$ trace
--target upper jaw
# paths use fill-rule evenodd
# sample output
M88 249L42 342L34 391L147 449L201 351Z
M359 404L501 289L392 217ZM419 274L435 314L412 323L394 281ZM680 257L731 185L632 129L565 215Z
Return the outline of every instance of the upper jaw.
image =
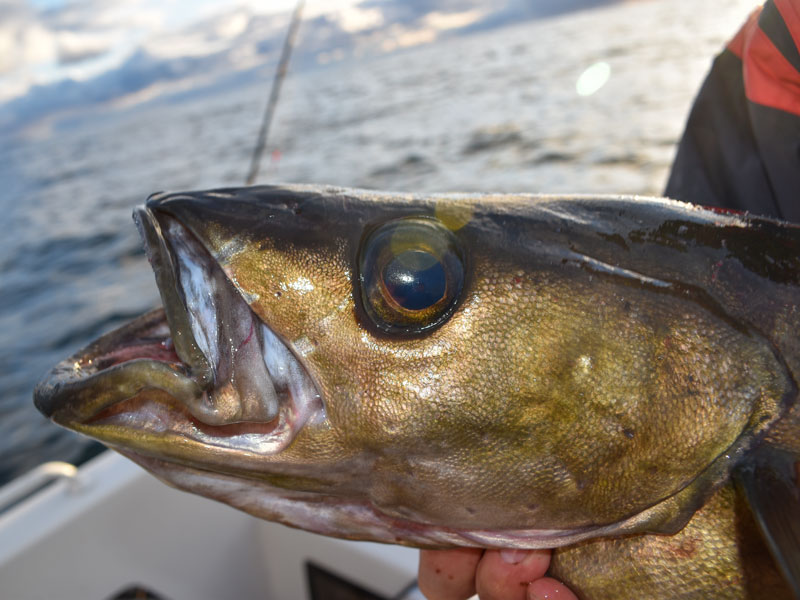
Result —
M139 208L134 215L156 276L164 308L152 311L101 338L55 367L34 391L34 401L40 411L57 422L102 438L102 425L113 425L115 445L120 434L134 436L154 428L153 413L159 412L158 428L165 424L177 434L204 444L216 442L223 446L260 452L276 452L289 444L312 414L321 410L320 396L309 374L287 345L268 327L259 320L200 241L176 219L149 208Z

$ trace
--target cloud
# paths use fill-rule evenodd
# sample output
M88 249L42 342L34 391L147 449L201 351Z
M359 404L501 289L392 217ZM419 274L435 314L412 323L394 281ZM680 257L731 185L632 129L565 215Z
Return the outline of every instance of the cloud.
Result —
M57 42L51 32L36 20L36 15L24 1L0 1L0 102L24 94L36 80L38 66L49 64L57 60L58 52Z
M264 13L263 6L276 7L282 0L263 4L263 0L235 0L243 5L220 12L221 0L80 0L36 13L24 0L0 0L0 130L22 127L46 116L94 114L98 107L120 107L159 97L180 97L221 86L226 87L264 78L264 66L277 62L290 17L289 13ZM439 38L502 25L557 12L615 1L609 0L506 0L491 5L485 0L332 0L309 4L292 61L293 69L433 42Z
M152 35L141 45L149 54L167 59L185 56L204 56L224 51L237 43L237 39L247 34L250 27L253 22L253 12L246 8L237 8L228 13L214 16L190 25L177 31L166 31L158 35Z
M116 42L116 36L106 33L61 31L55 36L59 63L63 65L67 65L76 63L100 56L109 52Z
M66 3L57 7L44 10L37 15L45 26L54 31L113 31L139 29L150 31L163 28L166 20L166 8L155 2L144 0L80 0Z
M54 59L57 54L57 46L51 32L36 21L35 14L24 2L7 0L0 5L0 75L6 75L23 69L30 65Z
M120 50L127 47L129 55L138 40L144 37L163 22L163 16L156 10L143 5L141 0L119 0L112 2L101 0L83 0L39 11L34 10L25 0L0 0L0 102L22 95L37 85L47 84L68 77L86 79L120 63L126 53Z
M384 17L382 12L376 8L368 8L366 9L356 6L347 7L336 13L336 19L341 29L349 33L353 33L369 29L373 29L381 26L384 22Z
M441 30L464 28L477 22L483 17L485 11L475 9L465 11L448 13L443 13L438 11L432 12L424 17L424 23L434 29Z

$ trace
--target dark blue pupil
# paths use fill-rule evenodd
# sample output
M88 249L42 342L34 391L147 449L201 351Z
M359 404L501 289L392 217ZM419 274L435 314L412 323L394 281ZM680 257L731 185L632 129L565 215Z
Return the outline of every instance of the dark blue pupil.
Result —
M383 272L383 280L384 286L397 304L408 310L420 310L432 306L444 296L446 289L446 277L444 268L441 262L430 253L419 250L408 250L400 253L387 264Z

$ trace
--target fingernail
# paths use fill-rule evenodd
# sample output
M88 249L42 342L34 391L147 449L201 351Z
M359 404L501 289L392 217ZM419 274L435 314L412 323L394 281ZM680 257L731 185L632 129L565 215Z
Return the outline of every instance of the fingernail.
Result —
M513 549L505 549L500 551L500 555L503 561L510 564L517 564L521 562L525 557L527 555L527 551L523 550Z

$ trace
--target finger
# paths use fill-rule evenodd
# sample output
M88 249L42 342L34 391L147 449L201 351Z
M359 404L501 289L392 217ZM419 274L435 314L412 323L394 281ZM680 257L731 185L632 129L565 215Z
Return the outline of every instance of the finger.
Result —
M527 587L529 583L543 576L549 566L551 551L547 550L486 550L477 568L476 589L481 600L526 600Z
M572 592L563 584L554 579L548 577L544 577L531 583L528 589L527 600L578 600L577 596Z
M418 582L420 590L428 600L465 600L475 594L475 576L477 566L483 553L482 549L460 548L451 550L421 550L420 555Z

